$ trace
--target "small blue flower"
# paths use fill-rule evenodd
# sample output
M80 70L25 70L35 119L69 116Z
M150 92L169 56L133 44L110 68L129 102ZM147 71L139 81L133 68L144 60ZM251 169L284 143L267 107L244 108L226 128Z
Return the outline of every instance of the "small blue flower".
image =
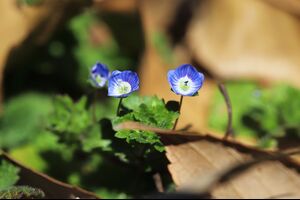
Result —
M130 71L122 71L124 72L119 71L115 70L117 71L113 71L110 78L109 77L108 86L108 96L111 96L119 98L123 98L128 96L133 92L139 89L139 79L137 73Z
M197 94L198 90L202 87L204 80L204 75L196 70L192 65L188 64L183 64L174 70L170 70L168 73L168 81L171 87L173 92L179 95L188 96L193 96Z
M94 86L98 88L104 87L105 84L109 77L109 71L108 67L104 64L97 62L92 68L90 72L90 79L93 85Z

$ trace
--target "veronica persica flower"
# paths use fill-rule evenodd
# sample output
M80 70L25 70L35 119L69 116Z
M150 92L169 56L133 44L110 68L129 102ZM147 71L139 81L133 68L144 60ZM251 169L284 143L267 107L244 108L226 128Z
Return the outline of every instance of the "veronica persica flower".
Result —
M107 80L108 80L109 76L109 71L108 67L104 64L102 64L98 62L92 68L90 72L90 79L92 82L93 86L97 87L98 88L104 87Z
M197 94L198 90L202 87L204 80L204 75L196 70L193 66L188 64L185 64L180 66L174 70L170 70L168 73L168 81L171 87L173 92L179 95L186 96L193 96Z
M171 87L172 91L176 94L181 96L179 104L179 114L180 112L184 96L194 96L198 94L198 90L202 87L204 80L204 75L196 70L192 65L188 64L183 64L174 70L170 70L168 73L168 81ZM175 130L177 125L178 119L174 122L173 130Z
M128 96L133 92L139 89L139 80L138 76L136 72L128 71L122 71L124 72L119 71L115 70L117 71L113 71L110 78L109 77L108 88L108 96L116 97L119 98L123 98Z
M120 111L119 112L122 103L122 99L128 96L133 92L139 89L139 79L137 73L130 71L125 71L121 72L116 70L117 71L113 71L109 79L108 84L108 96L117 97L115 98L120 98L119 104L117 110L117 115L119 115Z

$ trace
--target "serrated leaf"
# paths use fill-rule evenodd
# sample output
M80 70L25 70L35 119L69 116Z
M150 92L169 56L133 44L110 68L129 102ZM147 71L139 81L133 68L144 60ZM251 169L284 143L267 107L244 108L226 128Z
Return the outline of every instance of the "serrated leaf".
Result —
M99 125L97 124L93 126L92 125L91 131L90 129L84 137L86 138L83 140L82 141L83 151L87 152L91 152L92 150L96 148L100 148L104 150L108 150L110 149L109 147L111 143L111 141L109 140L104 140L101 138L100 129Z
M29 142L38 135L44 130L43 124L45 124L46 118L51 108L51 104L50 97L43 95L35 93L27 93L13 98L6 102L4 106L4 114L0 121L0 133L1 137L0 142L0 148L7 148L9 149L21 146Z
M130 136L127 136L131 133L125 130L120 130L122 131L118 131L115 135L115 137L122 139L124 139L128 137Z
M30 187L28 186L16 186L12 187L2 191L0 191L0 199L40 199L45 197L45 195L43 191L39 189Z
M79 101L75 102L68 96L56 96L54 103L54 111L49 119L49 130L59 137L60 142L77 146L77 148L82 148L82 151L89 152L96 148L101 148L108 151L110 142L109 140L103 140L101 137L101 130L98 123L95 123L90 112L87 108L87 99L84 95Z
M130 97L124 101L124 106L128 109L133 111L123 116L117 118L113 120L113 125L116 125L126 121L135 121L140 122L144 124L149 125L156 127L168 129L172 128L174 123L178 116L178 112L169 111L166 107L164 101L155 96L153 97L141 97L133 96L135 97ZM126 139L127 143L136 142L143 144L148 144L152 145L157 150L161 152L164 149L159 137L154 132L148 131L126 130L122 130L117 132L115 136L121 139Z
M4 160L2 160L0 166L0 191L7 189L10 187L11 187L19 180L19 176L18 174L20 170L19 168L8 162Z

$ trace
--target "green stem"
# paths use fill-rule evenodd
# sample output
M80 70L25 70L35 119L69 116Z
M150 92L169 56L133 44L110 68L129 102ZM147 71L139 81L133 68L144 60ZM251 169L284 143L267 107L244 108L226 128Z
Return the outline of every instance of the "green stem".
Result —
M179 115L181 110L183 100L183 96L182 94L180 99L179 106ZM175 130L178 122L179 117L178 117L175 122L173 128L173 130Z
M120 100L118 106L116 115L119 116L120 114L120 110L123 98L120 98Z
M92 110L93 108L92 112L93 116L91 117L93 117L93 121L96 122L97 120L96 108L97 100L97 89L96 91L95 89L94 94L92 105Z

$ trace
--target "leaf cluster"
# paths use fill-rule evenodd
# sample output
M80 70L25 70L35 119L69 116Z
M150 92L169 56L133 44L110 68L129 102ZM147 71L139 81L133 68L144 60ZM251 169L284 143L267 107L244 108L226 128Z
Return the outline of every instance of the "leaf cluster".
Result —
M49 124L48 129L59 137L60 142L67 144L75 148L79 148L86 152L90 152L94 149L99 148L106 149L109 145L109 140L103 140L101 137L101 129L99 124L94 121L92 114L87 108L87 98L83 97L76 102L75 102L68 96L57 96L54 100L54 109L53 113L49 116Z
M234 82L227 85L233 108L233 126L235 134L257 138L259 146L266 147L274 147L277 143L277 138L287 136L300 137L300 114L299 110L300 106L300 91L288 85L278 85L267 88L260 88L257 84L251 83L234 83ZM223 100L220 94L218 94L212 108L212 112L209 119L210 126L219 130L225 130L227 119L226 115L227 115Z
M172 128L175 121L178 117L178 112L171 111L166 108L164 101L155 96L151 97L142 97L132 96L124 101L124 107L128 112L128 113L113 120L113 125L128 121L134 121L142 123L148 125L161 128L170 129ZM164 151L164 147L158 135L153 132L149 131L131 130L120 130L114 135L118 138L125 139L129 143L135 142L143 144L149 144L153 146L156 150L161 152Z

